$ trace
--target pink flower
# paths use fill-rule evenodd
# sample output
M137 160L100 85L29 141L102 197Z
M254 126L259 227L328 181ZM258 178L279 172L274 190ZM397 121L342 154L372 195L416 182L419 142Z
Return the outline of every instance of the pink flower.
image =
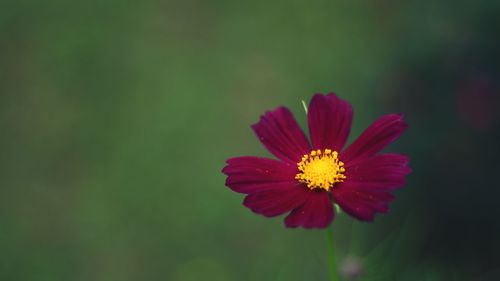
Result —
M308 111L308 124L311 142L307 138L288 109L283 106L265 113L258 122L252 126L258 138L269 151L280 160L250 156L230 158L222 171L227 175L226 185L234 191L246 194L243 204L254 212L269 217L290 213L285 219L286 227L325 228L334 220L334 210L332 200L342 208L345 212L362 221L373 221L375 213L387 213L389 204L393 199L392 191L405 185L405 177L412 171L408 166L408 157L400 154L378 153L402 134L407 127L402 115L394 114L382 116L366 129L359 138L344 150L345 145L350 132L353 114L351 105L332 93L327 95L317 94L312 97Z

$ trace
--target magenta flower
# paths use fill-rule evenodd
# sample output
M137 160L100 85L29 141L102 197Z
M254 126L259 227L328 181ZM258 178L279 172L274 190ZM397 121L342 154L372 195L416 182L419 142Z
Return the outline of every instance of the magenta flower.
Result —
M327 95L317 94L312 97L308 110L308 126L311 139L311 144L291 113L286 107L280 107L263 115L252 127L261 143L280 160L249 156L230 158L222 171L227 175L226 185L234 191L246 194L243 204L254 212L271 218L289 212L285 220L286 227L325 228L333 221L334 214L333 202L339 205L345 212L362 221L373 221L375 213L387 213L389 204L394 198L390 192L405 185L405 177L412 171L408 166L408 157L400 154L378 153L403 133L407 127L402 115L394 114L382 116L366 129L350 146L343 150L350 132L353 114L350 104L331 93Z

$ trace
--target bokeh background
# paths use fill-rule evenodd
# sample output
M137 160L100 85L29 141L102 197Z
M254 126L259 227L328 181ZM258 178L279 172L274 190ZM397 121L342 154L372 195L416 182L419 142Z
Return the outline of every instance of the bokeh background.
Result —
M176 280L328 280L324 231L286 230L281 218L267 219L256 215L241 206L243 196L226 189L221 171L226 158L239 155L269 156L248 128L265 111L280 105L289 107L304 126L305 116L300 101L309 99L313 93L334 91L352 103L356 112L351 139L359 134L373 119L385 113L404 112L411 129L389 149L411 155L413 172L406 187L396 193L397 197L390 214L377 217L375 224L359 223L342 214L333 222L339 265L363 270L360 280L500 280L500 182L500 117L499 113L500 71L499 1L455 1L437 0L407 1L238 1L218 0L124 1L104 0L70 1L1 0L0 11L0 280Z

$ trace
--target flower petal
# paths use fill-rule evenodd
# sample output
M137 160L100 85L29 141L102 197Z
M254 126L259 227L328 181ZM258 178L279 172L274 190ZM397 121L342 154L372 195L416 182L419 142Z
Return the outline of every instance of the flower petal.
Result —
M305 228L326 228L333 220L334 216L333 205L327 192L323 191L308 191L307 201L302 205L294 210L286 217L285 222L286 226L293 228L301 226Z
M259 122L253 125L252 127L260 140L269 151L281 160L293 163L299 162L302 156L309 153L310 147L309 143L304 133L296 121L292 113L286 107L279 107L273 111L267 112L260 118Z
M227 160L227 164L222 171L224 173L228 176L226 180L226 185L234 191L242 193L252 193L269 189L278 184L290 184L296 182L294 178L297 172L297 166L277 160L258 157L246 156L244 157L236 157Z
M333 189L332 194L335 201L345 212L358 219L364 221L373 221L374 216L377 212L381 213L385 213L389 210L388 205L394 198L390 193L386 192L361 191L354 188L347 183L343 183Z
M243 204L254 212L269 217L277 216L296 208L304 203L307 197L307 192L303 186L296 182L294 183L282 183L271 186L265 190L247 195L244 200Z
M312 97L309 107L308 114L308 125L311 139L314 149L330 149L338 151L342 150L346 142L350 132L353 116L353 110L349 103L337 97L333 92L327 95L317 94Z
M358 190L377 191L387 191L396 189L405 185L406 183L406 176L411 172L411 168L408 167L409 157L399 154L379 154L353 164L349 162L346 166L346 170L345 174L347 178L346 184L353 188Z
M391 191L404 185L406 176L412 171L408 166L408 157L398 154L379 154L353 164L352 162L346 165L346 182L340 184L333 189L332 194L335 201L342 209L352 216L364 221L372 221L376 212L383 213L387 212L389 208L388 204L393 200L393 195L386 191Z
M377 153L397 138L404 132L408 125L403 119L402 114L390 114L381 117L373 123L342 153L341 160L345 163L352 161L357 161L371 156Z

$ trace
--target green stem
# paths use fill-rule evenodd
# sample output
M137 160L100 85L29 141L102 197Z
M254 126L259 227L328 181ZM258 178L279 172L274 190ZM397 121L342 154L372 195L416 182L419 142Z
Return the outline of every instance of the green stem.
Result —
M336 259L335 254L335 250L333 240L333 224L326 230L327 240L328 264L330 275L330 280L333 281L337 281L339 280L338 275Z
M306 114L307 116L308 111L308 107L306 102L304 100L300 101L302 102L303 107Z

